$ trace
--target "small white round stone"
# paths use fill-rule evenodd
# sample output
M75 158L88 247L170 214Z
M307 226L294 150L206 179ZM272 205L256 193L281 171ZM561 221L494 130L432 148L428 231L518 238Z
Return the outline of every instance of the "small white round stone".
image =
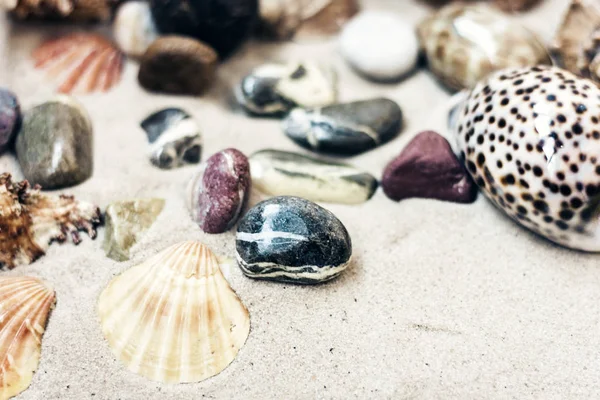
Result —
M340 51L348 63L357 70L369 78L376 80L392 80L397 79L407 74L415 68L418 59L419 45L414 28L400 16L394 13L377 11L366 11L359 14L345 25L339 39Z
M113 27L113 32L114 38L121 50L126 54L135 57L141 57L150 45L159 35L151 14L149 3L141 1L133 1L127 2L120 6L116 15Z

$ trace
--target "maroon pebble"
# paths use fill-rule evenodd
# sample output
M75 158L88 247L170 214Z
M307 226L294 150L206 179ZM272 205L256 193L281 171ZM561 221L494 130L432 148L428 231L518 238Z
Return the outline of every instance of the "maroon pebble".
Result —
M471 203L475 201L477 194L477 188L465 169L454 154L447 140L435 132L431 131L426 131L418 134L405 148L400 154L388 164L384 172L381 184L384 193L391 199L397 201L408 198L427 198L462 203Z
M237 221L245 207L249 196L251 183L249 163L247 157L238 150L230 148L216 153L206 160L201 171L190 181L189 194L189 205L193 219L205 233L222 233L231 228Z

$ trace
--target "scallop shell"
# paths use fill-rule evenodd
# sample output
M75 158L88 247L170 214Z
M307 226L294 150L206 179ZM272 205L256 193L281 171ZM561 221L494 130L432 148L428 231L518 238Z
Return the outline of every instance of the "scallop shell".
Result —
M58 196L41 193L38 186L30 190L28 181L13 183L10 174L0 174L0 267L11 269L19 265L28 264L42 256L53 241L64 242L69 235L76 245L81 241L79 230L86 231L93 240L96 236L95 228L100 222L100 210L95 206L89 203L77 201L71 196L62 195Z
M123 67L123 54L114 44L102 36L96 34L76 33L45 42L32 53L36 68L46 70L48 78L60 82L57 90L62 93L89 93L97 91L107 91L119 82Z
M496 206L521 225L556 243L575 249L600 252L600 136L600 88L590 80L578 77L563 69L546 66L499 71L479 83L460 105L453 118L458 147L472 177L485 194Z
M170 247L139 265L128 270L112 280L100 296L98 308L103 332L115 356L123 362L129 370L152 380L167 383L197 382L218 374L231 363L246 340L250 329L249 313L222 274L217 259L208 247L198 242L185 242Z
M0 400L8 399L27 389L38 366L41 350L41 341L45 328L48 316L55 303L55 292L48 285L36 278L30 277L0 277Z

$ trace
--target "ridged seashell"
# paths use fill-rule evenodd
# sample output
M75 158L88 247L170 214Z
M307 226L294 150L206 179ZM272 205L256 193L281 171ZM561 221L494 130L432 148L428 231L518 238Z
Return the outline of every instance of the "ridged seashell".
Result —
M129 370L152 380L167 383L197 382L218 374L231 363L246 340L250 327L249 313L223 276L216 257L209 248L198 242L185 242L170 247L139 265L128 270L112 280L100 296L98 308L103 332L115 356L123 362Z
M28 181L13 183L10 174L1 174L0 179L0 265L10 269L16 266L30 263L42 256L53 241L64 242L69 234L74 243L78 244L81 240L78 231L86 231L93 240L96 236L95 226L100 223L100 210L92 204L75 200L73 196L62 195L58 196L41 193L39 187L35 187L30 191Z
M41 341L49 314L55 303L55 294L53 289L39 279L31 277L0 277L0 400L8 399L27 389L38 366L41 352Z
M18 19L37 19L60 20L70 20L79 22L86 21L106 21L110 19L114 7L121 0L0 0L0 6L8 11Z
M493 7L485 4L470 4L458 3L447 5L420 23L417 32L428 61L429 67L442 83L452 89L472 88L478 81L495 71L511 67L522 67L550 63L550 58L542 42L532 33Z
M572 0L569 7L557 32L552 48L552 52L560 65L571 72L600 82L600 3L591 1L579 0Z
M75 33L56 39L50 40L44 43L32 53L36 68L46 70L48 78L60 82L57 91L64 93L78 92L83 93L89 93L97 91L107 91L119 82L123 67L123 54L114 44L102 36L96 34L80 33Z
M600 128L600 88L591 81L556 67L541 66L537 67L499 71L478 84L459 107L455 114L455 129L459 149L465 159L467 168L478 185L492 202L521 225L555 242L568 247L588 251L600 251Z

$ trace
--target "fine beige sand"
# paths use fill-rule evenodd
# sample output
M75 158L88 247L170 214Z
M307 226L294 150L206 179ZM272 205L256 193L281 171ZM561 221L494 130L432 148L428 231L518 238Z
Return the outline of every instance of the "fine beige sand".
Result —
M95 242L86 237L81 245L53 245L46 256L32 264L1 274L39 276L55 285L58 301L44 335L41 362L30 388L19 397L23 399L115 399L132 400L167 399L347 399L351 398L442 399L555 399L596 398L600 392L600 267L598 256L562 249L518 227L493 207L482 195L472 206L416 199L393 203L379 190L371 201L359 206L325 205L346 224L354 244L354 263L338 280L319 286L296 286L250 280L233 264L224 273L251 313L251 334L235 361L220 374L199 384L161 385L129 372L112 354L101 333L96 308L98 295L112 277L172 244L186 240L201 240L222 256L234 256L234 233L204 235L191 221L184 206L184 188L195 167L161 171L148 163L146 137L138 124L148 113L167 106L182 106L201 122L205 140L204 157L231 145L248 154L267 147L302 151L283 135L276 120L252 119L230 110L229 89L251 67L266 61L308 57L333 63L339 69L341 100L356 100L383 94L399 102L405 113L405 126L400 136L387 145L349 161L379 177L384 167L417 132L428 128L444 131L447 94L423 69L401 83L384 85L366 82L349 69L335 51L335 40L324 42L249 45L219 69L219 81L209 95L201 98L161 96L147 93L136 84L137 63L128 60L122 82L110 93L78 97L90 112L95 130L95 170L91 180L66 191L104 207L110 202L135 197L163 197L167 206L145 238L132 251L132 261L118 263L105 257L101 248L104 230ZM12 25L2 19L0 83L15 90L26 108L47 98L52 93L27 56L44 35L60 31L56 28ZM568 1L552 0L519 18L549 41ZM366 1L365 7L396 10L415 23L431 10L413 0ZM0 157L0 170L22 177L13 155ZM389 38L391 46L403 39ZM261 198L253 194L253 204Z

